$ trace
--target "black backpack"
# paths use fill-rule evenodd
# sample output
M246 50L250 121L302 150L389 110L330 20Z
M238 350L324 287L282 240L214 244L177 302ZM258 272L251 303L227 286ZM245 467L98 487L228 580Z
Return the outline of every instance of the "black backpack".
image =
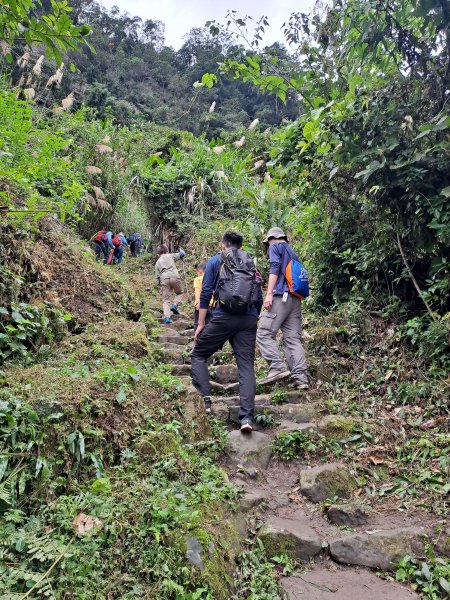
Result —
M232 247L221 253L221 264L215 296L219 305L224 311L235 314L244 312L257 303L261 284L261 276L257 271L252 258L246 251Z

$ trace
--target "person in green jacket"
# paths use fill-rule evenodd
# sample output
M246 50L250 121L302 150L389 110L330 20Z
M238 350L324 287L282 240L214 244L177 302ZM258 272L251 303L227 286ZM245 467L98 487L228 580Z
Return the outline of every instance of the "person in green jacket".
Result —
M181 247L177 253L169 253L169 248L165 245L160 245L157 249L158 259L155 266L155 274L157 283L162 287L163 304L164 322L169 325L172 321L171 314L179 314L179 305L183 300L183 291L181 279L175 263L175 261L185 258L186 253Z

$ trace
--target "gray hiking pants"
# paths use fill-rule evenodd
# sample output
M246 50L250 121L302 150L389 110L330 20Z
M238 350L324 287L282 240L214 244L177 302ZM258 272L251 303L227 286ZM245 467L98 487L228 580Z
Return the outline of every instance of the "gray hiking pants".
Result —
M301 318L301 300L289 294L286 302L282 302L282 295L274 296L271 310L262 312L257 333L257 344L261 354L268 363L271 371L281 372L287 369L285 360L282 358L276 338L278 332L281 328L285 356L292 376L295 380L306 383L308 379L305 352L301 340L302 325Z

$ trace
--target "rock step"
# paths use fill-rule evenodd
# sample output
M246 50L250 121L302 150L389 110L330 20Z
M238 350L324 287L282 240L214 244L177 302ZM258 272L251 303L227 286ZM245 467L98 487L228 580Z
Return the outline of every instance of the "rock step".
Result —
M323 546L322 540L306 521L301 519L287 519L271 516L265 523L260 531L259 536L263 543L268 556L273 557L282 554L286 554L293 559L307 561L321 553Z
M357 481L345 465L338 463L329 463L308 469L301 469L299 480L301 494L305 496L312 502L319 503L331 498L347 499L352 498L354 492L358 486Z
M215 381L220 384L227 384L236 383L238 380L238 370L236 364L223 364L215 366L211 370L211 378Z
M254 431L251 433L243 433L239 430L234 430L229 434L225 449L225 453L231 463L244 469L249 469L256 470L255 474L261 470L266 469L269 464L272 452L271 447L271 438L266 434Z
M164 326L171 330L174 330L178 332L188 330L192 325L192 321L180 317L173 320L172 323L166 325L163 319L160 320L161 326L161 330L164 331Z
M369 533L351 534L339 539L332 540L329 544L329 551L332 558L337 562L368 567L376 569L395 570L395 563L399 561L406 555L419 556L424 555L426 537L423 530L417 527L392 529L388 531L376 531Z
M255 403L255 416L266 413L280 420L289 420L295 423L301 423L311 424L317 419L317 409L312 404L292 404L273 406L275 405ZM218 418L233 423L239 423L238 415L240 407L238 404L230 405L220 402L216 402L214 398L212 405L212 414ZM236 397L236 402L240 401Z
M190 376L191 371L191 367L190 364L170 364L172 370L172 374L175 376L181 377L186 376Z
M305 403L305 400L312 400L319 394L315 393L312 397L310 392L305 392L301 390L293 390L285 393L284 398L286 398L287 402L280 404L273 404L272 402L273 394L257 394L255 397L255 404L261 405L263 404L271 407L275 409L280 409L295 404ZM226 404L229 406L233 406L237 403L239 403L239 395L234 395L232 396L217 396L215 399L216 402Z
M188 337L177 334L170 334L164 333L166 334L159 335L157 339L162 344L173 344L177 345L182 346L188 345L190 341Z
M293 576L280 578L280 584L285 594L286 600L360 600L364 597L364 600L418 600L419 596L396 582L383 580L375 574L365 570L348 569L334 564L323 563L314 565L310 571L301 574L301 578Z
M190 363L190 358L186 347L173 344L166 344L161 347L163 356L162 361L166 363L179 365L186 364Z

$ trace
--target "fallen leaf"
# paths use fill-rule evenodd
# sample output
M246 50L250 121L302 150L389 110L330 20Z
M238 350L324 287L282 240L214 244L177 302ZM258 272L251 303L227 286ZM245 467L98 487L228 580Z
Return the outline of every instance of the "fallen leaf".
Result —
M92 532L99 529L103 526L103 522L99 519L91 516L84 513L80 513L74 518L73 522L73 526L75 530L79 535L83 535L87 533Z
M384 463L384 460L380 456L375 454L372 454L368 457L370 461L371 462L375 465L379 465Z
M354 497L356 497L356 498L360 496L363 490L362 488L357 488L354 492Z
M392 376L394 372L391 368L390 370L388 370L385 376L385 381L388 381Z

